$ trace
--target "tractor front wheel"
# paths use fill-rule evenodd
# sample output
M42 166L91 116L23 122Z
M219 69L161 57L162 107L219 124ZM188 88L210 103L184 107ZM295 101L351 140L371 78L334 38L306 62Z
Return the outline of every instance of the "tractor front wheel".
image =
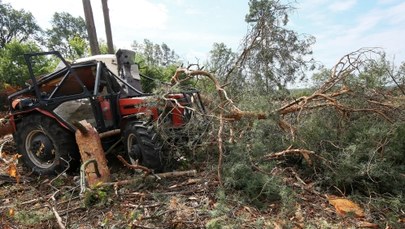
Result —
M157 172L161 172L163 170L162 153L162 144L159 136L154 127L152 122L137 121L133 121L128 124L124 131L123 135L125 147L127 153L132 164L135 164L137 160L139 164L144 166Z

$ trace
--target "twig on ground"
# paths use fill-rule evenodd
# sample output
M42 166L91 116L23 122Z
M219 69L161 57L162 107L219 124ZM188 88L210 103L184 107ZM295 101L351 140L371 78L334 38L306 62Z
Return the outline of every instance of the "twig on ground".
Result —
M117 157L124 165L125 166L133 170L141 170L145 172L147 174L151 174L152 172L152 170L151 170L146 167L139 165L133 165L128 163L121 155L117 155Z
M223 154L223 146L222 133L224 124L223 115L223 114L222 111L219 118L220 120L219 128L217 136L218 140L218 149L219 153L218 160L217 174L219 183L221 187L223 186L222 179L222 172Z
M63 224L62 219L59 214L56 210L55 207L50 208L52 209L53 214L54 214L57 221L58 225L60 229L65 229L65 225Z
M298 154L302 155L309 165L312 165L312 162L309 155L314 155L316 154L312 151L311 151L304 149L291 149L289 148L280 152L268 154L263 157L263 160L266 160L277 159L281 157L285 156L288 154Z
M188 171L178 171L163 173L139 177L133 179L127 180L123 180L115 182L109 182L101 184L101 186L119 186L133 184L144 181L146 179L153 181L154 180L158 179L171 178L185 176L196 176L197 172L196 170L190 170Z

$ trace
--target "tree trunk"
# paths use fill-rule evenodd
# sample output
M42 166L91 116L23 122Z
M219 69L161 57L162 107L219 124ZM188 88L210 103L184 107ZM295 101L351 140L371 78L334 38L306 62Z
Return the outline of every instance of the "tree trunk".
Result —
M102 0L102 6L103 10L104 20L106 35L108 50L108 51L110 54L114 54L114 49L113 44L111 27L110 20L108 4L107 1L109 0Z
M85 169L87 181L89 186L91 187L101 182L108 182L110 178L110 173L104 151L102 147L101 141L98 133L94 127L86 121L84 120L75 124L78 129L76 132L76 141L79 148L80 153L83 164L84 163L89 160L93 159L96 160L97 164L98 171L100 176L97 175L96 169L94 163L90 163Z
M91 6L90 0L83 0L83 5L86 23L86 24L88 35L91 50L91 54L94 55L100 54L99 46L98 43L96 30L94 22L93 14Z

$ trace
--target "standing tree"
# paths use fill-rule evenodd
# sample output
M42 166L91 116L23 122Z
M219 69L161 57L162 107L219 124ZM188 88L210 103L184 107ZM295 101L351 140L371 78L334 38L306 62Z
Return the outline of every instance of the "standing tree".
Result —
M174 50L171 50L167 44L163 43L161 45L153 43L153 42L147 39L144 39L142 44L134 40L131 46L138 56L138 60L142 60L145 65L154 66L158 66L160 67L173 65L179 63L179 57Z
M140 73L154 79L164 81L169 81L171 77L175 72L179 64L179 57L174 51L170 49L168 45L162 42L162 45L156 44L151 41L147 39L144 39L143 43L138 43L137 41L133 41L132 45L132 49L136 52L136 62L139 63L140 69ZM142 87L145 92L152 92L156 86L156 82L146 78L142 78Z
M161 47L162 51L162 56L163 54L162 59L163 63L161 64L165 65L169 65L171 64L176 61L172 59L174 59L174 58L172 54L173 54L172 50L169 48L167 44L163 43L162 43Z
M228 78L220 78L227 74L233 66L232 65L235 60L236 60L237 54L233 52L231 48L229 48L223 43L214 43L212 49L209 53L209 59L207 64L210 72L214 73L217 77L224 82L229 82L229 75Z
M33 15L29 12L22 10L17 10L13 9L11 5L0 2L0 48L4 48L6 44L10 43L14 39L20 42L26 41L31 39L34 40L40 40L39 34L41 31L40 27L37 24Z
M72 46L72 44L82 44L87 38L85 20L81 17L75 17L70 14L66 12L58 13L57 11L53 16L53 18L51 22L52 28L46 31L47 37L47 46L49 49L59 51L63 55L68 58L74 59L81 56L85 54L85 50L77 48L81 46Z
M250 30L244 39L243 50L236 62L235 67L228 72L230 76L237 68L244 69L245 78L253 83L256 89L264 93L268 93L277 89L284 89L288 83L294 83L298 79L304 79L306 70L313 67L314 61L307 56L312 54L311 45L315 42L315 38L311 36L302 36L286 27L289 20L288 14L294 8L287 4L283 4L278 0L249 0L249 12L246 16L245 21L249 24Z
M104 19L106 35L107 40L108 52L109 53L113 54L114 53L114 49L112 35L110 19L109 13L108 4L107 0L102 0L102 4Z
M86 22L86 26L88 35L89 42L90 44L91 54L94 55L100 54L100 52L98 44L96 29L94 22L94 19L91 4L90 0L83 0L83 5Z
M154 43L147 39L144 39L143 50L143 52L142 53L145 59L147 65L155 65L156 63L156 58L154 56Z

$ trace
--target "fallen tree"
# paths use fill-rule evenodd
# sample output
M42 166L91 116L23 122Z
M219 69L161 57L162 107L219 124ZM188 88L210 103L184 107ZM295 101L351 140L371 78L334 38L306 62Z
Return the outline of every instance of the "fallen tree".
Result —
M324 75L316 88L307 90L305 95L290 100L278 101L270 101L274 107L266 112L244 111L227 94L225 88L213 74L199 69L180 68L172 78L172 83L176 86L188 80L206 77L214 86L216 94L210 98L210 109L207 115L211 117L211 129L200 145L207 146L211 144L217 148L218 154L217 176L220 184L234 190L243 190L250 199L255 199L259 205L263 203L262 199L283 198L280 189L282 182L275 178L282 173L287 176L292 175L304 190L316 193L313 189L308 189L309 184L317 184L317 187L338 195L349 195L355 193L378 198L387 193L393 196L393 203L398 200L403 203L401 193L405 184L403 164L405 160L404 150L405 124L405 86L400 79L400 73L395 73L385 61L384 55L380 50L372 48L363 48L343 56L333 68L327 71L328 75ZM398 213L397 209L404 209L402 204L398 208L390 209ZM280 166L287 169L280 172Z

